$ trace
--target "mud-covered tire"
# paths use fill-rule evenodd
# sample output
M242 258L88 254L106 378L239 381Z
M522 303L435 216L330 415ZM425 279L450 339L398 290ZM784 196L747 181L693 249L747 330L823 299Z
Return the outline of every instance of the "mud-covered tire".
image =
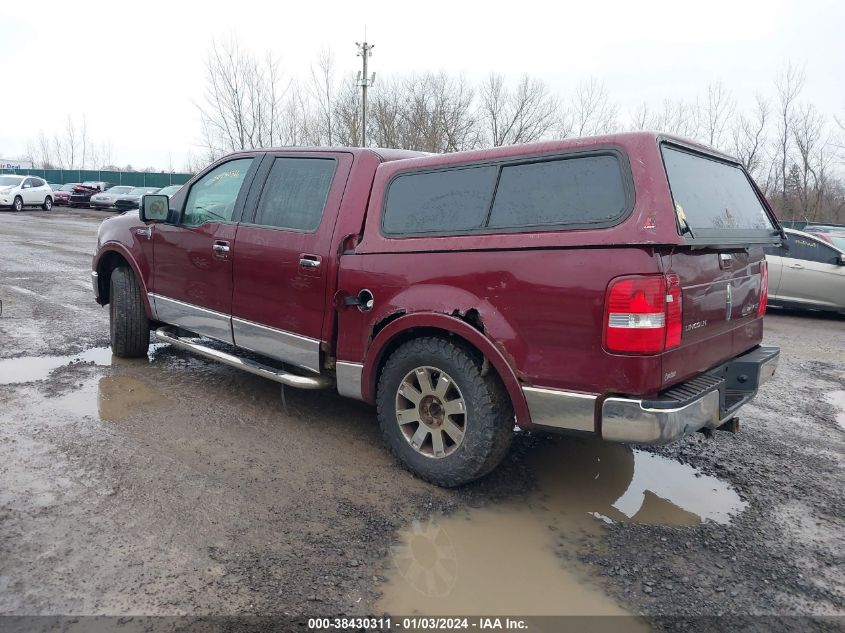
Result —
M146 356L148 352L150 336L149 321L145 311L140 288L131 269L127 267L119 267L112 271L110 283L110 342L113 354L119 357L129 358Z
M21 197L20 196L16 196L13 201L13 203L12 207L13 211L18 212L22 211L24 204L23 206L23 201Z
M483 371L483 357L461 344L440 337L423 337L408 341L392 352L382 369L377 386L377 404L379 424L388 447L406 468L421 478L444 487L460 486L484 476L497 467L508 451L513 435L514 415L511 401L500 379L493 370ZM397 403L399 388L410 373L421 367L438 370L446 374L456 387L465 404L466 415L463 419L463 436L460 444L445 456L437 457L425 454L412 445L398 422Z
M45 211L49 211L52 209L53 205L53 201L51 197L47 196L44 201L42 205L42 209Z

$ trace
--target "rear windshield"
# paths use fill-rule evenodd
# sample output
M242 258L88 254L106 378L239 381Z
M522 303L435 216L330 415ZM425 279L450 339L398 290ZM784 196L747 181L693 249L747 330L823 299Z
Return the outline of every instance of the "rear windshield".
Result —
M682 230L688 229L694 238L709 237L727 232L758 233L773 233L774 226L746 174L740 166L668 146L663 146L662 152L679 224Z

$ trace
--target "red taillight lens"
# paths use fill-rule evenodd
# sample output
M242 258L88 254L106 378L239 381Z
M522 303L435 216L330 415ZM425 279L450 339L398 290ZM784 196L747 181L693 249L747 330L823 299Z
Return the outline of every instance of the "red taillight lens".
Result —
M605 344L608 351L640 354L657 353L680 344L681 334L681 292L680 281L677 275L671 274L666 276L636 276L620 278L611 283L607 296L605 326Z
M680 345L682 332L682 301L680 280L677 274L670 274L666 276L667 295L666 296L666 340L665 349L669 349Z
M767 262L765 259L760 262L760 275L761 279L760 284L760 292L757 315L759 317L764 317L767 308L768 292L768 269Z

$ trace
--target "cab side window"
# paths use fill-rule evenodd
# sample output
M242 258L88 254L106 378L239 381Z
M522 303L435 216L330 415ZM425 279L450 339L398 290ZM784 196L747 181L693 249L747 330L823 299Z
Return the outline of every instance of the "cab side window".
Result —
M204 176L192 186L186 202L181 224L187 226L198 226L207 222L231 222L236 202L248 171L254 158L244 158L227 162L218 166Z
M31 178L27 178L23 181L22 186L22 188L30 188L34 186L33 183L33 179Z

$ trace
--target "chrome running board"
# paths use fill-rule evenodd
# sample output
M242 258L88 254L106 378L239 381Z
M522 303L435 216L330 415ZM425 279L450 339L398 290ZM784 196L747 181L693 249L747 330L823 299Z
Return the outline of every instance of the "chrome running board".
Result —
M268 366L255 361L228 353L197 343L190 341L180 335L174 327L166 326L156 329L156 335L161 341L169 343L175 347L195 353L199 355L274 381L286 386L302 389L322 389L330 387L333 383L332 379L326 376L316 374L309 376L304 376Z

